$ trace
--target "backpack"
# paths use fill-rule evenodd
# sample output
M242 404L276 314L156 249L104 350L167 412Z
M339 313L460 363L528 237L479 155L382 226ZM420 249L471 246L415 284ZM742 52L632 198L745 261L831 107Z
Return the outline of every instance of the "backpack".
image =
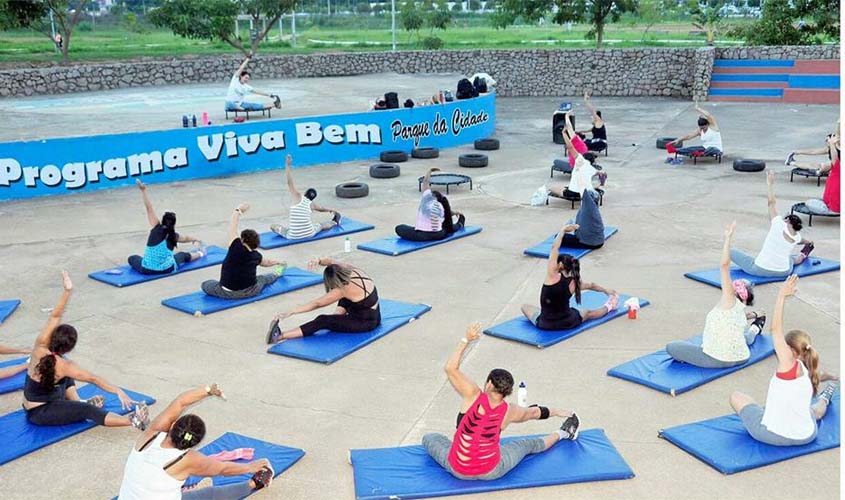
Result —
M541 206L547 203L549 195L549 191L546 185L543 185L536 190L532 195L529 202L531 206Z
M473 81L473 86L477 95L480 94L488 93L487 83L485 78L476 76Z
M447 90L443 91L444 100L447 102L452 102L454 101L454 97L450 90Z
M478 95L475 88L468 78L464 78L459 81L457 85L456 98L460 100L463 99L467 99L475 97Z
M399 105L398 94L395 92L389 92L384 94L386 106L387 109L398 109Z

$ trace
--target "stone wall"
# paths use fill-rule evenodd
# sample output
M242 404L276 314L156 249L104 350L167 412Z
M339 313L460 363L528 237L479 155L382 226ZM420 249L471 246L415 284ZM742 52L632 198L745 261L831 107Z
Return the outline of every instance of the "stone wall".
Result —
M588 49L482 50L381 52L259 56L250 66L254 78L281 78L343 76L388 72L407 73L435 73L452 72L470 74L481 71L491 74L498 82L498 93L503 96L577 95L587 88L600 96L649 96L706 97L714 58L766 59L771 58L838 58L839 46L812 46L806 47L705 48ZM71 65L0 70L0 96L26 96L173 84L226 82L240 62L240 57L228 56Z

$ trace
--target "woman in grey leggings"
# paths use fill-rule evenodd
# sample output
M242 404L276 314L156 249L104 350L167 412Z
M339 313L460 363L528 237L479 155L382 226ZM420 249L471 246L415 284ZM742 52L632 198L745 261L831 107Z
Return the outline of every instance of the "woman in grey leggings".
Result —
M746 313L745 308L754 304L753 285L746 280L731 280L730 271L730 249L732 237L737 223L733 222L726 229L720 264L720 276L722 295L720 302L707 314L701 344L686 340L670 342L665 349L674 360L705 368L725 368L745 363L750 356L749 347L761 332L765 322L765 316L754 312ZM752 325L748 324L748 320L753 320Z
M137 440L126 463L123 480L118 500L167 500L180 497L184 500L234 500L246 497L254 491L269 486L275 474L268 460L262 459L243 464L216 460L191 449L201 443L205 433L205 424L201 418L193 414L181 415L188 407L210 396L226 399L216 383L183 392L155 419ZM183 488L183 484L190 475L205 477L218 476L236 476L245 474L253 474L249 480L228 485L193 489Z
M812 442L817 436L817 421L824 418L831 400L839 387L838 377L819 372L819 354L812 345L809 334L800 330L793 330L784 335L783 326L784 305L787 298L795 294L798 277L792 274L784 283L779 292L774 310L771 332L778 364L777 371L770 380L765 407L756 404L751 396L735 391L730 397L730 403L751 437L760 442L774 446L798 446ZM831 381L822 392L818 391L820 383L827 380ZM813 403L813 396L818 396L817 402Z
M502 369L491 370L483 389L469 379L460 369L461 360L470 342L479 340L482 328L476 323L468 327L456 350L446 363L445 370L451 385L462 398L461 411L458 415L457 429L453 441L441 434L426 434L422 440L422 444L433 459L452 475L460 479L475 480L493 480L502 477L519 464L524 457L550 449L560 440L576 440L578 433L579 421L574 412L551 409L543 406L524 408L509 405L504 399L512 392L514 380L510 373ZM549 415L564 418L560 430L543 437L515 439L499 445L500 432L510 424L549 418Z

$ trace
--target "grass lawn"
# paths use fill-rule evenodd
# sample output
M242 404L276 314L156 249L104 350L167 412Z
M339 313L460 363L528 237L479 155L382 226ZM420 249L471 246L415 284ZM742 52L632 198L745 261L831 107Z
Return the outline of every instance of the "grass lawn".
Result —
M122 59L145 57L166 57L231 53L237 52L225 43L183 39L167 31L153 30L146 33L133 33L114 27L96 27L90 31L75 30L71 40L71 59L75 61ZM589 27L575 24L570 31L558 25L538 26L517 26L500 31L481 24L458 20L455 27L433 33L445 42L445 48L522 48L555 47L594 48L594 41L583 38ZM265 53L308 53L326 51L390 50L391 33L389 28L358 29L321 27L299 22L296 47L292 47L288 23L280 40L278 29L270 32L270 41L265 41L260 50ZM675 23L656 25L643 37L644 28L625 24L609 25L605 33L605 47L674 46L705 46L704 36L689 24ZM9 31L0 33L0 63L29 62L50 62L60 60L50 41L43 35L29 31ZM415 34L397 30L397 43L401 49L420 49L419 39L431 36L426 28ZM718 39L719 44L738 44L742 42Z

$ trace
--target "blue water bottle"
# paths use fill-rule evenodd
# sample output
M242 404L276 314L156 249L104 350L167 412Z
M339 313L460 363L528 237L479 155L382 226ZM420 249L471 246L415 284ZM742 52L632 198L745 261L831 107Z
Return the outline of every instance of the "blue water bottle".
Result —
M189 124L188 118L187 115L183 115L182 118L182 124L183 128L188 128Z

